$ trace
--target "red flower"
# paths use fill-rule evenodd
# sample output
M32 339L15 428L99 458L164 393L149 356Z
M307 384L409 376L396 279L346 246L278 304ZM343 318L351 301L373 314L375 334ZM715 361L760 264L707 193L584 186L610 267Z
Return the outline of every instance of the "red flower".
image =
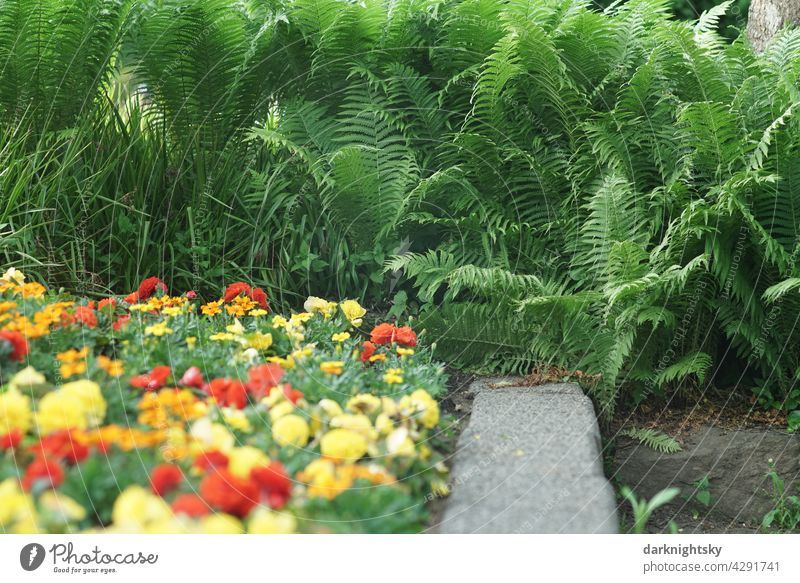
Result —
M259 488L254 482L237 477L225 469L217 469L202 480L199 487L200 494L205 501L218 510L240 517L246 516L258 502L259 496Z
M93 309L88 306L79 306L75 308L74 313L75 320L92 329L97 326L97 318Z
M157 277L153 276L142 281L137 291L137 300L145 300L151 297L155 292L158 289L165 293L169 290L168 289L165 283Z
M28 353L28 344L26 339L20 332L14 331L2 330L0 333L0 339L4 340L10 344L12 349L10 356L11 360L22 361Z
M260 307L265 310L269 309L268 301L268 297L266 293L260 288L254 288L251 293L250 297L253 301L257 302Z
M196 291L190 290L185 293L185 297L190 300L192 300L196 299L197 295Z
M134 387L150 391L159 389L163 387L167 380L171 375L171 367L164 365L156 367L149 373L132 377L129 382Z
M151 485L152 490L156 495L163 496L178 487L183 480L183 474L181 470L178 466L171 464L160 464L154 467L150 475Z
M224 453L216 450L211 450L202 453L194 460L194 467L204 471L217 468L224 469L228 467L229 459Z
M270 506L275 509L282 508L289 500L291 493L291 481L283 465L280 462L274 461L267 466L254 468L251 471L251 479L258 485Z
M119 316L116 321L112 324L112 328L114 331L118 331L124 326L128 324L131 318L130 315L125 314Z
M412 328L408 326L396 328L395 335L395 341L399 344L411 347L415 347L417 344L417 337L415 333Z
M89 449L85 443L70 430L65 429L55 431L41 438L39 442L29 449L39 457L49 457L56 460L63 461L69 464L76 464L86 459L89 453Z
M293 389L291 385L285 382L282 387L283 392L285 397L290 401L295 404L296 404L298 400L304 397L304 393L301 391Z
M200 369L196 366L192 366L186 370L179 383L183 386L198 388L203 387L204 381Z
M30 492L36 483L46 483L48 487L57 488L63 483L64 477L64 471L59 462L54 460L49 460L43 457L37 457L27 468L21 482L24 489Z
M5 434L0 435L0 450L10 449L17 447L22 440L23 434L19 429L15 429Z
M138 302L139 297L137 292L133 292L124 297L124 301L129 304L134 304Z
M387 323L383 323L374 327L371 333L371 342L378 345L391 344L394 340L394 336L396 328L393 324Z
M238 296L243 293L248 296L251 294L251 287L249 284L242 282L236 282L229 285L226 289L224 293L223 298L224 302L230 302Z
M267 396L272 388L276 386L284 375L284 370L280 365L273 363L251 367L248 372L247 390L256 398L261 398Z
M101 311L107 306L111 306L111 309L109 311L113 312L113 309L117 307L117 300L112 297L101 299L98 305L97 309Z
M364 363L368 362L370 358L376 351L376 346L373 342L369 341L365 341L362 345L361 360Z
M209 393L217 402L220 406L231 406L240 409L244 408L247 403L247 394L245 385L239 381L226 378L220 378L212 380L208 385L207 389Z
M193 518L197 518L208 514L210 511L208 504L201 498L194 494L180 494L174 501L171 508L176 515L181 513Z

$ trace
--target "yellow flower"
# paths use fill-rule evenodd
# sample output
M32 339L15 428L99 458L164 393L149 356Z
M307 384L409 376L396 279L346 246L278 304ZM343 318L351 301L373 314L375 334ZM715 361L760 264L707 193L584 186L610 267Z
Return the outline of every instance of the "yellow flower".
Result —
M227 408L222 409L223 418L228 425L234 429L247 433L252 432L252 425L243 411L237 409Z
M325 361L320 364L320 369L322 372L334 375L341 375L343 371L344 361Z
M232 334L237 335L242 335L245 331L244 327L238 319L237 317L233 324L226 326L226 331Z
M322 411L330 417L334 417L343 414L343 411L339 404L331 399L323 399L319 401L318 406Z
M204 517L200 520L199 527L200 532L206 534L240 534L244 532L242 524L238 519L228 514L222 513L215 513Z
M85 508L75 500L62 493L57 494L52 490L48 490L39 496L39 506L49 518L48 522L54 522L58 524L65 524L71 522L80 521L84 519L87 513Z
M249 315L255 317L260 317L265 315L268 314L268 311L260 308L250 310Z
M277 356L268 357L267 360L269 362L279 364L283 368L287 370L291 369L295 367L295 360L291 355L284 358Z
M105 416L106 404L99 387L96 383L88 380L82 380L65 384L58 390L48 393L39 401L36 417L36 421L40 434L44 435L59 429L68 429L72 428L85 429L99 425Z
M248 340L250 347L254 348L261 351L265 351L271 347L273 343L273 338L271 333L266 333L256 332L248 336Z
M325 434L321 439L320 446L322 455L337 461L345 461L354 462L364 456L367 450L368 445L367 440L363 435L349 429L333 429Z
M272 425L272 432L274 440L280 445L291 445L299 447L305 446L309 438L310 429L307 422L301 417L297 415L291 414L280 418Z
M295 517L291 514L287 512L276 512L260 505L250 515L248 527L248 533L253 534L292 534L296 531L297 525Z
M415 352L413 349L401 347L397 347L397 354L401 356L410 356L414 354Z
M80 361L85 360L89 353L89 349L86 345L79 350L72 349L62 352L56 354L56 359L63 363L72 363Z
M0 433L4 434L16 430L25 433L31 428L33 416L30 407L30 398L22 394L16 387L12 387L5 392L0 394Z
M20 271L13 267L6 270L1 279L9 282L13 282L19 285L23 284L26 276Z
M423 389L417 389L409 396L404 396L400 401L400 408L413 410L416 419L423 427L432 428L439 422L440 414L438 403Z
M312 313L317 312L321 314L326 318L330 317L337 304L311 295L305 302L303 307L306 312L310 312Z
M59 371L62 377L69 378L76 375L83 374L87 369L87 365L85 361L73 363L64 363L59 367Z
M440 497L444 497L449 496L450 492L450 488L444 481L440 480L436 480L431 483L431 493L435 496Z
M173 332L171 328L167 327L166 322L161 321L157 323L150 326L145 327L144 331L146 335L151 335L160 337Z
M213 423L207 416L197 420L191 427L190 434L202 451L215 449L225 453L229 452L233 448L235 443L235 439L233 435L224 425L217 423Z
M355 300L345 300L340 305L341 310L349 322L354 326L360 326L362 322L362 318L366 314L366 310Z
M396 368L389 368L383 376L383 380L388 384L398 384L403 382L402 369Z
M32 497L28 494L22 491L16 478L8 478L0 483L0 532L17 533L17 534L37 532L37 516Z
M139 532L154 524L170 521L173 515L167 502L162 498L152 494L139 485L131 485L118 495L112 507L112 519L114 527L124 532Z
M118 360L113 360L103 355L99 355L97 361L98 367L105 371L109 376L116 377L122 376L124 373L124 368L122 362Z
M391 433L394 429L394 425L390 417L386 413L382 413L377 416L375 423L375 427L380 435L385 436Z
M272 326L275 328L281 328L285 327L288 323L287 319L281 316L277 315L272 318Z
M404 427L400 427L392 432L386 439L387 452L391 455L410 457L415 454L415 449L414 444L408 433L408 429Z
M30 389L32 386L44 384L46 381L45 377L31 366L28 366L14 375L9 383L9 387L16 388L23 388Z
M284 416L292 413L295 407L291 401L286 400L273 406L269 411L271 420L274 422ZM279 389L272 389L270 396L272 396L276 391L280 391L281 396L283 397L283 392Z
M201 314L208 316L214 316L222 312L220 307L223 303L223 299L219 299L221 300L209 302L201 306Z
M235 336L231 333L225 332L220 332L209 336L209 340L216 341L228 341L235 340Z
M229 462L229 470L235 475L242 478L249 478L251 470L255 467L260 467L267 466L270 462L268 456L260 450L251 446L236 447L228 454Z
M194 347L196 343L197 339L195 336L187 336L185 339L187 345L190 349Z
M332 340L335 342L343 342L349 339L351 336L349 332L339 332L341 333L336 333L332 335Z
M355 412L369 414L375 411L381 404L381 400L373 394L360 394L353 397L347 402L346 407L350 410Z
M369 418L365 415L361 414L342 414L331 419L330 426L334 428L348 429L358 433L369 439L374 439L376 435Z
M371 363L378 362L384 362L386 359L386 354L384 353L379 353L370 357L369 360Z
M161 312L163 314L172 317L178 316L182 311L181 307L177 306L169 306L162 309Z

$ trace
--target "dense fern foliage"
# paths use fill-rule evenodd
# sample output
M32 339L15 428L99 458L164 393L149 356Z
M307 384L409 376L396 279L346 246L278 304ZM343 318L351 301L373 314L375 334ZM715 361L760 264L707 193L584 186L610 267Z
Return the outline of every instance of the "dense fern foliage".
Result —
M705 384L754 389L766 405L798 408L800 277L797 261L800 229L800 31L784 31L763 55L754 55L743 38L728 44L717 31L728 1L690 22L672 20L669 0L630 0L599 11L589 0L254 0L237 4L219 0L4 0L0 12L0 250L7 261L91 292L128 289L145 273L166 273L178 286L205 289L210 282L242 275L268 288L280 304L310 293L375 299L397 290L412 294L441 357L468 367L518 373L547 363L602 375L592 390L607 414L622 399L667 398Z

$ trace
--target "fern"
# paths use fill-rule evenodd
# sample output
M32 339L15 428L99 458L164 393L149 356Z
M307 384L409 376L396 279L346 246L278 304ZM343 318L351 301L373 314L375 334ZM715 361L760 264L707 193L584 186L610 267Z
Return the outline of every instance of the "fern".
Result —
M675 439L664 433L650 428L630 428L619 431L619 435L626 436L636 440L648 447L660 453L671 454L682 451L682 447Z

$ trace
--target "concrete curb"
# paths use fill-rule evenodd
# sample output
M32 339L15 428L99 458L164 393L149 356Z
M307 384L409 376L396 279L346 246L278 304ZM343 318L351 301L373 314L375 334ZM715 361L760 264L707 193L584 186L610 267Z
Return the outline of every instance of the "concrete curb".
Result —
M604 476L599 431L592 403L575 384L549 384L532 387L521 386L520 379L487 378L474 381L470 387L475 397L469 424L459 438L453 471L452 492L438 530L443 533L617 533L618 525L614 492Z

